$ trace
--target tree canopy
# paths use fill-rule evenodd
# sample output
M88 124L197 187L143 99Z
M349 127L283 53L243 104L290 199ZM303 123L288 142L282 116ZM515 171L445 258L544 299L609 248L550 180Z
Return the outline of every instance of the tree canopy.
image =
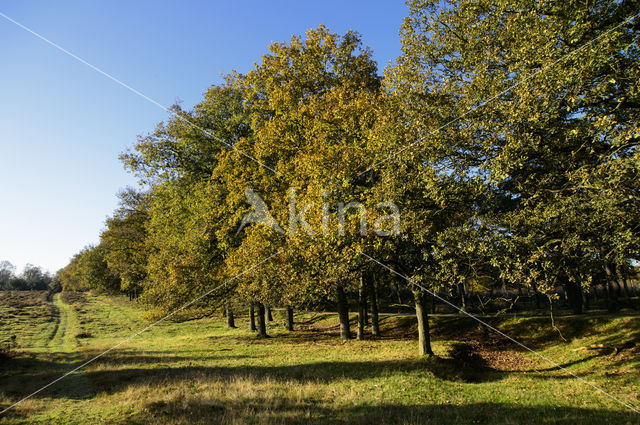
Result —
M191 111L175 105L170 118L120 156L126 167L138 177L144 191L124 190L120 207L107 221L99 246L85 248L60 274L64 287L93 287L132 293L164 314L224 283L230 283L195 306L210 312L224 306L228 318L235 308L245 305L295 307L336 305L341 317L342 337L350 337L348 309L354 299L362 326L368 302L377 315L378 303L410 289L420 324L420 354L430 354L426 291L448 299L465 310L472 294L510 288L555 296L561 290L576 313L582 312L584 294L599 284L606 290L611 311L619 307L617 292L633 273L633 261L640 260L639 63L637 5L634 1L554 2L522 1L412 0L401 30L402 52L396 64L385 69L383 78L359 34L350 31L341 36L322 26L273 45L247 74L230 73L221 85L211 87ZM258 196L277 226L241 223L252 208L246 194ZM382 272L363 253L389 266L412 283Z

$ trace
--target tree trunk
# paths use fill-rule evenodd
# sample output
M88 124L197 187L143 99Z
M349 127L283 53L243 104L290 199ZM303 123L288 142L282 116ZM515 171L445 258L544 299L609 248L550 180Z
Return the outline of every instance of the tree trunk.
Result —
M225 305L226 321L226 327L229 328L236 328L235 324L233 312L229 304L229 302L228 301Z
M625 294L625 298L628 303L631 303L631 296L627 281L627 279L623 277L622 279L624 292Z
M466 311L466 295L462 283L460 283L456 286L458 287L458 292L460 297L461 303L461 310Z
M622 293L622 286L616 276L613 281L614 286L615 290L615 298L617 303L617 307L616 311L619 311L622 306L621 305L619 301L621 297Z
M536 284L534 283L532 286L534 293L536 310L541 308L540 303L540 295Z
M617 310L617 301L615 291L613 285L611 281L610 280L607 284L607 289L608 309L609 311L613 311Z
M565 285L565 293L567 294L567 298L568 302L572 309L574 314L582 314L583 310L582 311L583 304L582 297L579 290L577 283L569 281Z
M580 293L582 297L584 309L587 310L591 309L590 308L590 303L588 295L589 292L582 287L582 285L580 285Z
M615 312L619 310L618 301L618 295L613 286L614 277L613 272L611 267L608 264L604 266L607 277L607 299L608 303L607 307L609 312Z
M255 314L255 309L254 302L250 302L249 313L249 330L254 332L258 329L256 327Z
M363 299L364 316L364 325L366 326L370 325L370 320L368 308L368 300L367 296L368 296L367 292L368 292L367 284L365 282L365 288L364 286L365 294L365 295Z
M430 342L429 318L426 306L425 297L421 291L414 294L416 315L418 323L418 332L419 354L420 356L429 355L433 355L433 353Z
M264 338L268 337L266 330L266 319L265 308L262 303L256 302L257 309L258 329L257 336L260 338Z
M366 298L366 294L364 286L364 280L361 274L359 281L358 300L358 317L357 340L364 340L364 328L365 324L366 304L365 300Z
M266 313L265 319L270 322L274 320L272 314L271 308L269 305L265 305L265 315Z
M289 332L294 330L294 318L293 309L291 306L287 306L286 313L286 328Z
M346 340L351 338L348 306L347 302L346 295L342 286L338 286L336 292L337 290L337 298L338 310L340 325L340 330L341 338Z
M432 314L436 314L436 300L435 291L431 296L431 312Z
M371 331L373 337L380 337L379 319L378 302L377 290L377 286L374 278L370 279L370 291L369 291L371 299L370 305L371 309Z
M403 304L400 291L399 285L396 282L395 287L395 291L397 296L398 302L398 314L402 313L401 312L402 304Z

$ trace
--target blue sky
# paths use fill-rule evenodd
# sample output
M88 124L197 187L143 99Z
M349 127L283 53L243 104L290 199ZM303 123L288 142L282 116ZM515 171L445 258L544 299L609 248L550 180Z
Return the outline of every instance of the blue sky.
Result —
M0 16L0 260L9 260L20 269L29 262L54 272L65 265L73 254L87 244L97 242L105 219L117 205L116 193L120 188L135 184L134 178L126 173L118 159L118 154L134 143L138 134L145 134L168 116L164 111L37 38ZM380 71L400 54L399 28L408 11L402 0L330 1L211 1L205 2L111 1L107 2L67 1L52 2L8 0L0 3L0 11L167 107L178 99L188 108L199 101L208 86L221 82L220 75L233 69L245 73L266 51L269 43L288 39L322 23L339 35L352 28L362 34L364 43L373 49Z

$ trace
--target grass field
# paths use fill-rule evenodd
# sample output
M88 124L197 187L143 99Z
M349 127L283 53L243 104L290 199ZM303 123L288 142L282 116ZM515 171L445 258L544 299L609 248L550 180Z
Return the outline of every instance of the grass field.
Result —
M272 338L258 340L246 328L246 318L236 319L237 329L225 329L222 319L201 319L181 323L163 322L0 416L0 424L58 423L63 424L202 424L207 423L268 424L291 423L343 424L640 424L640 416L576 378L571 377L466 318L434 318L432 332L435 358L416 359L415 322L411 317L383 317L381 339L343 342L338 338L337 317L311 314L296 315L296 332L286 332L278 311L269 327ZM146 326L143 309L124 298L63 293L48 299L45 293L4 293L0 299L1 329L5 344L14 344L10 356L4 356L0 365L0 404L3 409ZM491 319L491 323L627 404L640 408L640 350L635 348L612 354L612 346L640 338L640 319L631 317L556 318L557 329L551 327L549 318ZM471 363L449 358L450 348L457 342L469 343L481 357Z

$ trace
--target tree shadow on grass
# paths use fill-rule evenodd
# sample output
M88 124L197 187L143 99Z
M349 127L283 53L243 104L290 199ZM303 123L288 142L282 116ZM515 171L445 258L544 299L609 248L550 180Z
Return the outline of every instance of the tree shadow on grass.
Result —
M252 391L240 392L223 400L195 392L182 391L174 392L154 391L154 388L188 388L195 382L216 381L229 388L234 381L246 379L250 382L296 381L300 383L317 382L329 384L339 379L361 379L418 369L444 371L451 365L439 358L426 361L410 362L363 362L345 363L329 362L306 365L263 367L186 367L151 369L129 369L88 371L81 374L73 374L66 378L64 386L36 395L36 397L70 398L65 389L79 386L82 380L90 380L93 390L81 398L88 399L96 395L114 393L136 385L149 388L149 399L133 417L127 417L127 424L224 424L228 423L297 424L500 424L616 424L636 423L638 418L635 414L617 410L595 409L552 406L524 407L520 405L488 402L459 405L445 404L428 404L416 399L394 404L385 403L371 404L366 396L336 403L316 392L307 396L275 394L267 395ZM26 419L37 411L17 409L7 412L6 419ZM40 378L54 378L43 374ZM26 381L24 391L29 391Z
M298 315L294 315L294 320L297 324L304 325L311 325L316 323L327 319L327 315L325 314L314 314L310 317L302 316Z
M367 405L356 399L343 402L347 407L339 409L325 406L328 400L296 397L245 398L241 395L231 402L201 398L195 394L181 399L166 398L146 404L143 410L127 423L256 423L296 423L341 424L345 423L368 424L424 423L429 424L483 423L488 424L524 424L627 423L634 416L614 411L558 407L529 408L515 405L483 403L460 406L416 404L400 405ZM162 364L149 364L149 368L141 367L139 355L125 352L119 356L118 365L132 364L132 368L80 370L34 397L88 400L99 394L113 394L136 386L149 388L153 397L163 392L154 393L153 388L188 388L195 382L219 382L224 386L240 381L338 385L341 380L370 380L377 377L383 378L394 374L412 372L418 377L422 372L443 380L468 383L493 381L505 377L506 373L494 370L464 367L455 359L431 358L416 360L342 362L323 362L304 364L269 366L170 366L169 358L183 363L185 356L158 356L164 360ZM6 375L0 383L0 390L8 397L21 398L59 377L72 368L70 364L35 358L21 360L32 370L28 373L9 377L17 381L12 389L7 387ZM9 416L22 417L30 411L17 410L8 412ZM69 390L85 387L84 393ZM107 359L105 367L112 364ZM546 379L558 379L554 375Z
M344 362L322 362L303 364L268 366L256 366L242 365L238 366L184 365L185 357L160 356L161 363L141 363L140 356L134 355L129 356L120 354L117 358L104 360L103 368L94 368L90 366L66 377L61 382L34 396L43 397L77 399L88 399L100 393L110 394L124 390L131 385L152 386L163 386L171 384L184 385L199 379L227 382L232 382L239 379L262 380L270 380L288 382L292 381L300 384L315 383L329 384L346 379L353 380L368 380L378 377L384 377L399 373L415 372L429 374L443 380L469 383L493 381L502 377L503 373L498 371L473 369L459 364L452 360L436 358L409 360ZM0 382L0 391L9 397L19 398L37 390L48 383L58 378L73 368L74 364L54 362L42 359L27 359L18 369L16 361L16 373L9 375L5 374ZM68 390L82 387L88 388L84 393ZM224 356L224 360L247 357L246 356ZM172 359L179 363L174 366L170 365ZM126 368L127 363L133 367ZM217 360L213 357L206 360Z
M478 355L472 362L467 358L450 358L432 357L421 359L410 359L379 361L333 361L269 366L229 365L228 361L261 358L265 355L241 355L214 350L205 355L196 355L184 353L170 354L163 352L149 352L125 351L102 357L86 368L66 377L63 381L40 393L36 397L87 399L99 393L113 393L123 390L130 385L160 385L187 382L200 378L225 381L232 381L239 378L292 381L303 384L317 382L327 384L344 379L365 380L401 373L426 373L444 381L473 384L496 381L513 374L525 373L537 379L547 379L570 378L563 375L545 375L540 373L554 371L555 367L514 370L500 370L492 368ZM97 353L86 353L81 357L77 354L72 362L67 353L52 353L10 358L0 370L0 391L9 397L19 398L36 390L58 378ZM559 365L566 368L600 356L596 354ZM68 389L82 387L88 388L84 393ZM224 365L216 366L216 361L228 362ZM588 373L579 373L582 377Z
M318 424L327 425L352 424L375 424L380 425L403 424L445 424L449 425L462 424L489 424L493 425L544 424L570 425L581 424L625 424L638 419L633 413L596 409L561 407L526 407L497 403L475 403L463 405L437 404L390 404L374 405L356 402L357 406L335 407L289 398L275 398L255 396L250 398L242 398L231 402L207 399L181 399L148 403L142 412L132 418L130 423L135 424L160 423L165 424L225 424L229 423L262 424Z

